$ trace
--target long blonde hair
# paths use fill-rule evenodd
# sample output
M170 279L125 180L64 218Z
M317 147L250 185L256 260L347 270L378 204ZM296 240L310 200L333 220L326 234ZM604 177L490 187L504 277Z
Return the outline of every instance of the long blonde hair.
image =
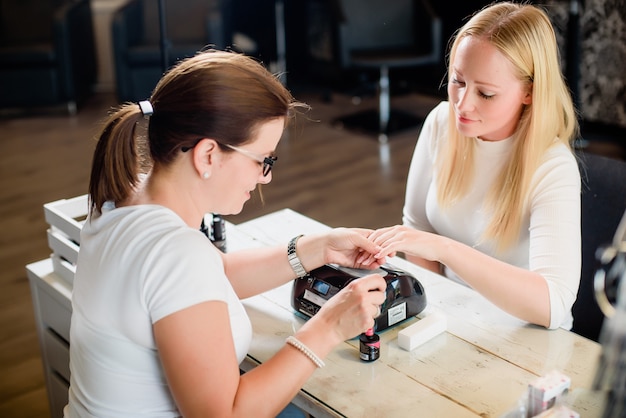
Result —
M520 81L526 84L532 93L532 102L524 107L516 132L517 137L511 159L500 174L488 194L486 203L493 211L493 217L485 231L483 239L495 239L499 250L506 249L518 238L529 193L532 189L533 176L549 148L560 142L572 149L571 143L578 134L578 124L572 99L561 72L555 34L551 22L543 10L533 5L501 2L489 5L474 15L456 34L449 53L448 78L449 83L458 45L463 38L470 36L486 40L510 60ZM456 130L455 121L451 116L447 131L448 142L438 155L437 164L439 171L437 179L438 199L442 207L449 207L469 191L469 186L472 181L474 142ZM450 114L455 113L450 102Z

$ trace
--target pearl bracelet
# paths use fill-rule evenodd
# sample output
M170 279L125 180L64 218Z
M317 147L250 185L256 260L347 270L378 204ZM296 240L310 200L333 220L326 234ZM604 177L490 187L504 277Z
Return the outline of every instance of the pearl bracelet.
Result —
M293 336L289 336L286 340L286 343L294 347L304 354L308 358L319 368L325 367L325 363L311 350L303 343Z

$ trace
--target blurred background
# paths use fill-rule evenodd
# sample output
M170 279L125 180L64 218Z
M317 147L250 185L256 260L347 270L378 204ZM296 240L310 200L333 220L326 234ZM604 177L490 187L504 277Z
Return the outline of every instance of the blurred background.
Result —
M470 14L489 2L466 1L451 8L446 2L421 0L53 0L0 0L0 231L0 364L4 375L0 382L0 417L47 417L51 415L25 265L50 256L42 204L86 193L91 156L100 124L110 109L124 102L146 100L163 72L179 60L209 46L228 48L256 57L281 78L296 98L313 106L288 129L278 148L279 158L272 183L263 188L264 202L256 194L239 215L226 218L236 224L286 206L331 226L383 227L400 222L408 164L424 117L445 96L445 56L449 38ZM576 146L582 151L626 161L626 6L623 0L543 1L556 28L563 70L576 102L583 130Z

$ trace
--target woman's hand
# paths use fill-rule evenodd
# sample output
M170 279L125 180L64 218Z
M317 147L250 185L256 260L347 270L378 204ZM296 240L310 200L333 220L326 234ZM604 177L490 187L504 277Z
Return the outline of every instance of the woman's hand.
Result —
M380 306L385 300L386 281L381 275L373 274L352 281L326 302L310 321L310 326L318 328L318 339L321 332L327 336L333 344L348 340L374 326L374 319L380 315Z
M375 255L381 253L382 247L377 245L374 241L367 239L373 231L367 229L353 228L335 228L326 235L326 242L324 255L325 263L332 263L348 267L355 268L374 269L385 263L385 257L383 256L376 258Z
M408 226L400 225L390 227L382 228L375 231L369 235L369 239L375 244L381 247L381 250L375 254L375 259L383 259L388 256L393 257L398 252L402 252L409 256L413 256L432 261L439 261L437 256L435 244L439 236L435 234L417 230Z

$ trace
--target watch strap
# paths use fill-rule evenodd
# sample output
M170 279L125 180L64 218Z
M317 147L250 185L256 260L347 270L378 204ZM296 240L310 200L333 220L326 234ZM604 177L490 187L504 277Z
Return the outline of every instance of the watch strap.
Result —
M298 235L290 240L288 244L287 253L289 263L297 277L304 277L307 273L302 264L297 254L296 249L296 244L299 238L300 238L304 235Z

